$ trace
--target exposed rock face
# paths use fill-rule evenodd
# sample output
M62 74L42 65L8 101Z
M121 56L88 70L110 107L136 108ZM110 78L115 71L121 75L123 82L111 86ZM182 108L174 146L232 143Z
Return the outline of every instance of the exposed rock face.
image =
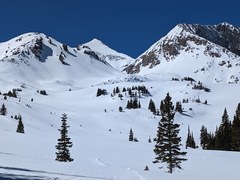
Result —
M240 55L240 28L238 27L234 27L233 25L226 23L222 23L217 25L212 26L194 25L182 25L186 27L186 31L187 30L192 26L191 30L192 29L194 29L194 33L200 37L204 38L209 41L221 46L238 55Z
M220 58L224 52L228 57L232 56L236 57L240 56L240 28L234 26L227 23L222 23L220 24L211 26L207 25L203 25L179 24L164 37L157 42L152 46L144 53L139 57L137 58L135 62L124 69L128 74L140 73L142 66L150 69L161 64L162 61L172 61L184 51L190 53L197 49L204 48L204 54L209 57Z

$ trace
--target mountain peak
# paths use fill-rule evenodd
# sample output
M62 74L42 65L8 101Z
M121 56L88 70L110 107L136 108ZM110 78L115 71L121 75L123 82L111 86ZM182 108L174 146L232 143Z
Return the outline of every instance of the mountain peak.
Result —
M128 64L133 61L133 58L132 58L125 54L121 53L118 52L113 49L112 49L106 45L101 41L95 38L94 39L82 45L84 46L82 47L86 46L89 48L103 60L107 62L113 67L118 70L122 71L124 65Z
M95 38L90 41L85 44L88 44L90 46L100 46L105 45L102 41L96 38Z

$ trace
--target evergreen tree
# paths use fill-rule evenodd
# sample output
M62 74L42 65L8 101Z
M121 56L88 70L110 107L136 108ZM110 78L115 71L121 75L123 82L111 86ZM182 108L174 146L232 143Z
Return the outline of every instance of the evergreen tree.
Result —
M151 112L152 107L153 101L154 100L150 99L148 108Z
M205 99L204 104L208 104L207 99L206 101Z
M141 104L139 99L138 106L138 108L141 108Z
M165 102L161 101L160 106L160 111L164 110L163 109L164 103Z
M205 149L212 150L216 149L216 136L212 133L208 133L207 142L207 148Z
M101 96L102 92L101 93L101 89L98 88L97 91L97 96L96 94L97 97Z
M128 99L126 108L129 109L131 108L130 101Z
M188 125L188 131L186 143L186 150L188 146L189 148L190 146L191 138L190 129Z
M232 149L235 151L240 151L240 103L239 103L236 110L233 121L232 126Z
M122 112L123 110L123 109L120 105L119 107L119 112Z
M159 162L167 164L168 172L172 173L175 168L181 169L181 165L180 167L181 162L187 160L181 157L182 156L186 155L186 152L181 152L180 149L181 143L180 145L181 139L181 137L178 137L179 131L180 131L179 126L181 125L174 123L174 107L170 96L168 92L167 95L163 102L162 110L160 111L162 117L159 123L158 128L156 140L156 143L154 151L156 155L156 157L154 163L159 163Z
M183 112L182 105L180 101L178 101L177 100L176 105L175 111L181 113Z
M119 87L116 87L116 91L115 92L116 94L120 92Z
M138 99L135 97L132 103L132 107L133 109L137 109L138 107Z
M96 96L98 97L102 95L107 95L107 91L104 89L99 89L98 87L97 91L97 95Z
M63 113L61 119L62 122L61 129L59 129L61 136L58 140L58 142L56 146L55 146L58 151L56 154L57 155L55 160L57 161L64 162L73 161L73 160L70 156L69 148L73 147L72 146L72 142L69 140L72 139L68 137L68 132L67 128L69 127L67 124L67 114Z
M203 126L202 125L200 132L200 143L202 147L202 149L207 149L207 148L209 141L209 135L207 131L207 128Z
M216 130L216 149L221 150L227 150L227 151L231 150L231 122L229 120L228 114L226 109L225 107L224 112L222 117L222 121L220 126L218 130L217 132Z
M193 136L193 133L190 133L190 129L188 125L188 133L186 143L186 150L189 146L190 147L195 149L196 148L196 144Z
M145 166L144 171L149 171L149 167L147 166Z
M134 139L132 128L131 127L129 134L129 141L133 141Z
M2 104L2 106L0 110L0 115L6 116L7 112L7 107L6 109L5 104Z
M133 109L134 107L133 101L134 102L131 98L130 101L128 100L126 108L129 109Z
M132 91L129 87L128 89L128 93L131 98L132 95Z
M116 92L115 87L113 90L113 96L115 96Z
M24 126L22 121L22 117L20 114L18 117L19 122L18 120L18 124L16 132L19 133L24 133Z
M149 136L148 142L151 143L152 143L151 137Z
M152 114L156 114L156 107L154 102L151 98L149 104L148 109L152 112L154 113Z
M191 134L191 146L190 147L194 149L196 148L196 144L194 139L193 132Z

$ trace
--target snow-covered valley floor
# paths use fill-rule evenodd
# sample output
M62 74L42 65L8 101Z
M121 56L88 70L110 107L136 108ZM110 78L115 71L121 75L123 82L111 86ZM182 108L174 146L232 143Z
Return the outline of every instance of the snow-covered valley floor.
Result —
M22 89L19 82L2 83L2 93L15 88L21 88L22 92L18 92L18 98L9 98L4 101L2 94L0 102L5 104L7 109L7 116L0 116L0 178L11 179L87 179L124 180L156 180L160 179L169 180L226 180L234 180L238 179L240 152L210 151L199 149L185 149L185 143L187 135L187 128L189 124L197 144L199 146L200 127L204 125L214 132L215 128L220 124L223 111L226 106L231 120L240 100L237 94L239 90L239 84L207 84L211 89L210 93L197 90L192 90L187 81L172 82L169 78L149 77L145 82L119 82L115 84L96 82L97 85L76 86L69 84L53 84L43 83L42 87L47 91L48 95L44 96L37 93L38 87L27 85ZM174 103L184 98L197 97L203 100L208 99L208 105L193 103L183 104L186 116L176 113L175 119L181 126L180 134L182 138L183 150L187 152L187 161L182 164L183 170L171 174L165 173L166 167L159 169L163 164L152 164L155 157L153 150L155 143L148 143L149 136L153 139L156 135L157 126L160 116L154 116L148 109L149 100L153 99L158 109L161 100L165 97L168 91ZM74 144L70 151L73 162L65 163L55 161L55 146L60 135L58 130L61 125L61 116L65 112L68 116L69 136ZM118 86L121 91L123 87L133 87L131 86L145 85L153 96L140 98L141 108L132 110L125 109L129 97L123 93L123 100L116 96L111 97L112 90ZM21 113L26 134L15 133L18 121L11 117ZM129 142L128 139L130 127L139 142ZM95 97L98 88L106 89L109 94L104 96ZM119 106L123 106L123 112L119 112ZM149 171L143 171L147 164Z

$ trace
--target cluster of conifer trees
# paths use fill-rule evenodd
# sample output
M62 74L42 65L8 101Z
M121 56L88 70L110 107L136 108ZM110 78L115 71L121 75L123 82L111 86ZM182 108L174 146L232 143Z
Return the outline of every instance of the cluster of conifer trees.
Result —
M157 109L155 105L155 103L151 98L149 102L148 108L153 114L159 116L161 111L163 110L164 106L163 101L161 101L160 105L160 109ZM176 102L175 111L180 113L184 112L183 111L182 105L180 101L178 101Z
M126 88L124 86L121 91L119 87L114 88L112 93L111 95L112 97L118 94L125 93L125 96L135 97L138 96L139 98L143 96L151 96L151 95L147 88L144 85L140 86L134 86Z
M222 116L222 121L219 127L217 127L215 133L209 132L208 132L206 127L204 126L203 125L200 131L200 137L201 145L203 149L214 150L238 151L240 151L240 103L239 103L236 110L232 123L229 119L229 117L226 109L225 107L224 112Z
M111 96L113 97L117 95L119 96L122 101L123 96L122 93L125 93L125 97L126 96L130 97L130 101L129 99L127 102L126 108L129 109L134 109L141 108L141 104L139 98L143 97L144 96L151 96L151 95L147 88L143 85L141 86L132 86L130 89L129 87L127 88L123 87L123 88L121 91L119 87L114 88L112 93ZM122 107L120 107L119 111L122 112Z
M104 89L102 89L98 88L97 91L97 95L96 96L98 97L102 95L107 95L107 91Z
M195 149L197 147L193 136L193 132L190 132L190 127L188 127L188 133L186 143L186 149L189 147Z
M202 101L198 96L197 98L195 97L193 98L186 98L185 100L185 97L182 101L182 103L189 103L190 102L195 103L199 103L208 104L208 101L206 100Z
M191 89L200 90L205 90L203 91L208 92L212 91L208 88L204 86L202 82L198 81L198 83L193 85L193 88Z
M141 104L137 97L132 98L134 99L131 98L128 102L127 100L127 104L126 108L129 109L134 109L141 108Z

